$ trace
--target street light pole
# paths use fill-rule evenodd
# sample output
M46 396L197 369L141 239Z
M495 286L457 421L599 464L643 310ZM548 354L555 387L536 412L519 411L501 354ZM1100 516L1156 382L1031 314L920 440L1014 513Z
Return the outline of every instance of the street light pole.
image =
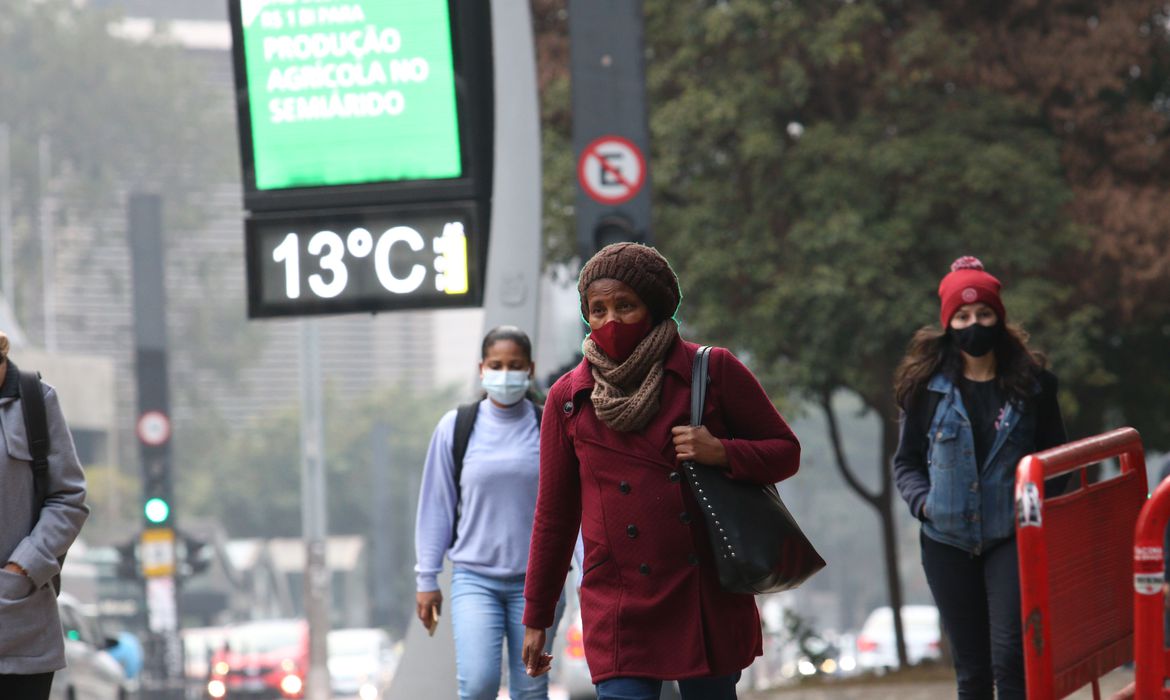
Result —
M302 400L301 413L302 476L302 524L306 550L304 581L305 612L309 627L309 663L305 691L305 700L328 700L330 687L327 665L327 636L329 629L330 574L326 558L327 542L326 482L324 476L324 431L322 410L319 327L315 319L301 319L301 351L300 374Z

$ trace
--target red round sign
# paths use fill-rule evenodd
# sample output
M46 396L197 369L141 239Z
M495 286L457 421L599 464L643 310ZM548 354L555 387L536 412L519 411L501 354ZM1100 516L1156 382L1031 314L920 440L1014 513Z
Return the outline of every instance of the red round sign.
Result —
M171 434L171 425L168 417L160 411L149 411L142 414L138 420L136 429L138 438L145 444L151 446L159 446L166 443L169 439Z
M607 135L594 140L581 153L578 165L578 179L583 190L593 199L601 204L614 205L621 204L634 198L640 191L646 180L646 164L640 149L628 139L613 135Z

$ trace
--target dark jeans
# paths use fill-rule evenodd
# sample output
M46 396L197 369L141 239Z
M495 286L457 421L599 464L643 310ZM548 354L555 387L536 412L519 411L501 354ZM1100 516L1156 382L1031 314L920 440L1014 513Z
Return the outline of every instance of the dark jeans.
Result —
M597 685L598 700L659 700L663 681L643 678L626 678L622 677L606 680ZM740 672L726 676L691 679L678 681L682 700L736 700L735 684L739 680Z
M23 700L48 700L54 672L27 675L15 674L0 674L0 698L19 698Z
M995 696L1000 700L1025 700L1024 665L1020 619L1021 605L1016 540L1012 538L975 557L966 551L932 540L923 533L920 537L923 564L927 581L939 610L942 626L951 643L958 684L958 697L962 700L989 700Z

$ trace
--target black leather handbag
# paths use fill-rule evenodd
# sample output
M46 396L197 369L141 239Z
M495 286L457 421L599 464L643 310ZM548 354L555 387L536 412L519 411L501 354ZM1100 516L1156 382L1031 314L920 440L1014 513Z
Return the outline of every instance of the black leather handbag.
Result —
M714 553L720 584L728 592L747 594L775 593L795 588L825 566L825 562L812 545L781 500L775 485L765 486L729 479L724 470L686 461L683 468L695 496L701 506ZM707 390L710 347L702 346L696 355L692 370L691 426L701 426Z

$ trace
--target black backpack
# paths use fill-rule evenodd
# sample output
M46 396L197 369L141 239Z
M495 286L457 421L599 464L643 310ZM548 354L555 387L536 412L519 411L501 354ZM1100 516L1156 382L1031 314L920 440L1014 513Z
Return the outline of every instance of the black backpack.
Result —
M18 375L18 394L21 400L23 414L34 479L32 521L30 529L35 528L48 493L48 455L50 447L46 411L40 374L39 372L23 372L9 361L9 369ZM52 584L56 593L60 593L61 586L60 573L52 578ZM62 566L66 557L62 555L58 560Z
M452 449L453 463L453 476L457 499L455 517L452 527L451 545L453 546L457 538L457 528L462 509L461 490L461 476L463 468L463 462L478 413L480 404L484 399L478 401L461 405L457 407ZM534 412L539 433L542 415L542 407L533 403Z

